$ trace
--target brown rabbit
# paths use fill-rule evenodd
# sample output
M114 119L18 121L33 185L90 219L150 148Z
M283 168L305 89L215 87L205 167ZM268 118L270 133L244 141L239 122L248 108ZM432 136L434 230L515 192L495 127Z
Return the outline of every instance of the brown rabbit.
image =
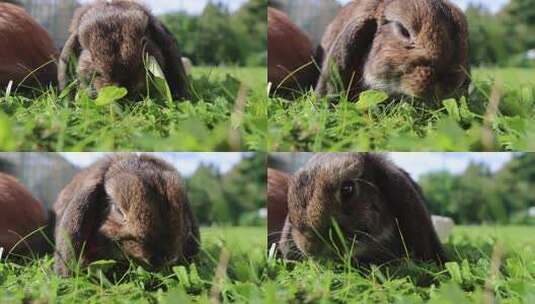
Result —
M315 86L319 75L319 70L315 61L315 52L312 42L309 37L290 20L286 14L279 10L269 7L268 10L268 81L273 85L270 93L272 96L291 97L297 95L303 91Z
M26 188L13 177L0 172L0 247L2 247L8 252L12 252L18 254L35 254L44 253L53 247L47 244L46 239L43 234L47 231L39 232L38 230L47 226L47 215L43 206Z
M336 257L339 253L336 248L343 249L343 243L334 228L333 221L337 223L348 250L356 262L365 264L372 263L381 263L406 257L418 260L442 263L447 260L427 210L424 198L420 188L407 173L393 164L380 154L358 153L326 153L316 155L290 179L288 193L288 215L279 246L283 256L290 259L302 256L323 257Z
M73 51L78 58L78 73L83 82L92 84L93 89L99 90L105 86L114 85L127 88L130 92L144 92L146 88L146 70L144 62L145 54L153 56L161 67L168 83L173 97L179 99L188 97L187 86L187 78L177 43L174 37L162 23L144 6L134 1L128 0L117 0L111 1L97 0L78 9L75 13L70 29L71 34L61 54L59 65L59 79L60 89L64 89L67 82L67 63Z
M287 202L287 198L289 175L283 172L274 169L268 168L268 172L267 177L268 181L267 190L268 214L268 248L269 248L280 239L280 234L283 229L288 211Z
M118 154L103 159L77 174L72 181L60 194L54 207L57 217L55 267L56 272L64 277L70 275L78 257L81 257L81 265L99 259L114 259L123 261L127 258L139 263L149 269L158 269L169 264L190 259L198 253L200 237L198 225L189 204L185 186L177 171L169 164L157 158L148 155Z
M383 90L392 95L405 95L423 98L435 98L440 99L461 93L467 88L469 67L468 62L468 34L466 17L458 7L446 0L355 0L345 5L327 29L322 40L322 46L326 54L322 63L322 72L315 92L320 96L336 95L341 91L347 90L351 99L356 98L361 91L369 89Z
M16 85L22 84L29 85L46 85L55 83L57 78L57 69L56 60L58 56L58 51L54 45L54 43L47 31L32 18L22 7L8 3L0 3L0 87L5 88L11 80Z

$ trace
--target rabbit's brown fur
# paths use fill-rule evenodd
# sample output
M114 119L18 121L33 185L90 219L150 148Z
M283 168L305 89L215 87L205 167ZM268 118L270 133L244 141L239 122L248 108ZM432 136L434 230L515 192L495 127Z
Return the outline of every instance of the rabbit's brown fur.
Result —
M185 186L177 171L170 164L149 155L119 154L104 158L76 175L71 182L61 193L54 207L57 216L55 268L58 274L66 276L70 274L73 263L81 255L83 264L99 259L110 259L123 260L127 257L150 269L156 269L172 263L191 259L198 252L199 228L189 204Z
M355 99L362 90L371 89L383 90L393 95L405 95L423 98L442 98L463 93L469 83L468 46L468 34L466 17L460 9L447 0L355 0L345 5L327 29L322 40L322 47L326 53L322 63L322 72L315 91L321 96L332 95L345 90L349 91L349 97Z
M288 217L279 243L281 251L286 258L295 258L301 256L324 257L337 257L336 247L343 248L342 242L333 229L333 220L337 223L349 248L353 247L353 259L359 263L381 263L406 257L426 261L444 262L446 257L435 231L425 205L425 200L419 187L406 172L396 166L380 154L356 153L327 153L316 155L291 178L288 193Z
M71 35L66 44L60 57L59 74L60 89L65 88L67 81L67 62L73 51L78 58L78 74L84 83L90 83L94 89L98 90L106 86L113 85L125 87L131 92L144 92L146 88L146 69L144 63L145 54L153 56L161 67L174 97L180 99L188 96L188 86L186 73L181 60L181 55L175 38L159 20L145 7L136 1L126 0L116 0L112 1L98 0L79 8L75 13L70 29Z
M37 231L47 225L47 215L43 206L26 188L13 177L0 172L0 247L2 247L8 252L12 250L18 254L27 254L42 253L51 248L46 242L43 232ZM15 247L18 242L19 244Z
M12 80L16 86L20 84L31 86L36 85L46 85L55 83L57 78L57 68L56 61L59 52L54 45L54 43L47 31L40 25L22 7L12 4L0 2L0 87L4 88Z
M268 10L268 80L272 85L270 94L290 98L297 95L303 91L315 86L319 75L318 64L314 62L315 52L312 42L309 37L290 20L286 14L279 10L270 7Z
M288 211L287 202L288 183L290 179L289 175L283 172L274 169L268 168L268 172L267 176L268 180L267 191L268 213L268 249L272 246L273 243L277 243L280 238L280 234L283 229Z

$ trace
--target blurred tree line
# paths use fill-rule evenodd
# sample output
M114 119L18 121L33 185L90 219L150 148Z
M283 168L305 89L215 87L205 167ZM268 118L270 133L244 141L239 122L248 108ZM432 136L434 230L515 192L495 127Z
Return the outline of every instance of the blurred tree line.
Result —
M527 53L530 50L535 49L535 4L534 0L510 0L508 4L500 11L494 14L485 7L477 4L469 4L466 13L469 24L470 48L470 61L473 65L480 66L488 65L507 66L530 67L535 66L534 60L528 58Z
M193 175L186 179L190 203L199 222L203 225L221 224L226 225L256 225L265 224L266 218L260 215L260 210L266 207L266 187L267 177L265 161L265 156L261 153L253 153L246 156L233 168L225 174L221 174L217 168L211 165L200 165Z
M425 194L430 211L434 214L438 214L452 217L459 224L479 224L483 223L510 224L517 224L534 223L528 216L528 209L535 206L535 154L531 153L518 154L500 170L493 173L487 165L479 163L471 163L463 173L455 175L446 171L429 173L421 177L419 182Z
M216 1L210 1L199 16L188 15L182 12L162 15L162 20L175 35L179 42L183 55L189 58L197 65L228 65L251 66L266 66L267 54L267 0L249 0L236 11L231 13L225 5Z

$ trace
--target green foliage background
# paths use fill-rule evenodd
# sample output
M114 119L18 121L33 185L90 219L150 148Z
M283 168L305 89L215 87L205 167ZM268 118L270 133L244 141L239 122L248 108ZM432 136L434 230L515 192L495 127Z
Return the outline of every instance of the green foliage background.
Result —
M466 11L469 24L470 46L470 60L473 65L480 66L496 65L500 66L535 67L535 63L526 58L526 52L531 49L535 48L535 9L535 3L531 0L511 0L502 10L495 14L492 13L483 6L475 4L470 4Z
M179 43L183 55L191 59L195 65L215 65L266 66L267 54L267 0L250 0L235 12L231 12L223 4L210 1L199 16L194 16L183 13L172 13L160 16L170 31L174 33Z
M501 224L524 224L533 223L533 219L529 219L527 210L535 205L535 156L532 152L524 154L516 154L513 159L497 172L492 173L489 167L481 163L471 163L463 173L456 175L446 171L429 173L420 177L419 182L425 194L429 208L432 213L444 215L452 217L457 224L480 224L484 223Z
M186 179L190 202L197 219L201 225L260 225L265 224L265 218L260 217L259 210L266 207L266 180L265 153L249 153L232 170L225 174L220 174L217 168L210 165L200 165L194 174Z

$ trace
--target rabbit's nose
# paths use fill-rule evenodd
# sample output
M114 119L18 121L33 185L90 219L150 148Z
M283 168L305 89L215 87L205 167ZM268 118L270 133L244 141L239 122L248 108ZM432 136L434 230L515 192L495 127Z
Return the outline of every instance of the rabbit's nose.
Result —
M167 261L166 258L160 255L153 255L149 260L150 265L155 268L160 268L165 265Z

